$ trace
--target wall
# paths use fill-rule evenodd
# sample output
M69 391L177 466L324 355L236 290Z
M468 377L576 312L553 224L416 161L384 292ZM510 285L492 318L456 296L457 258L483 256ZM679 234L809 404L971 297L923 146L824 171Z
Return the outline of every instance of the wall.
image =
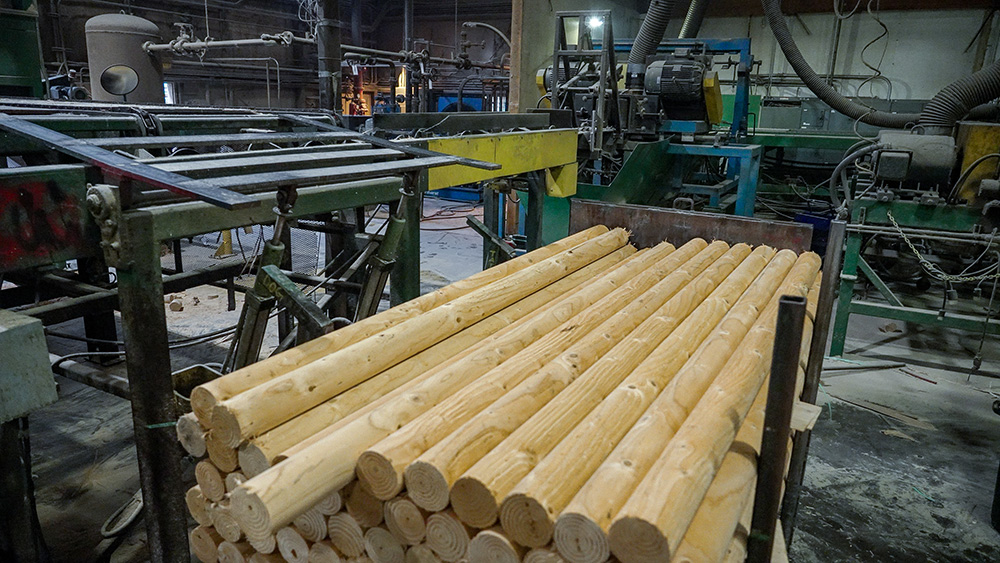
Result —
M996 61L1000 24L996 24L981 46L978 42L965 51L983 21L984 9L952 9L944 10L882 12L879 17L888 29L888 35L868 48L865 57L876 68L885 47L885 54L880 67L883 75L891 82L891 95L894 99L929 99L946 85L972 72L978 60ZM521 26L521 51L515 54L513 82L519 83L520 111L525 111L537 101L538 95L534 77L537 70L551 64L555 10L611 7L614 14L615 37L622 39L634 37L648 3L643 1L607 0L602 2L562 0L514 0L513 27ZM754 94L777 96L811 96L794 75L762 16L746 17L707 17L699 35L703 37L751 37L755 57L762 61L758 74L774 77L765 84L754 88ZM863 8L842 23L835 75L842 75L834 83L844 95L885 98L890 92L889 86L884 80L868 81L850 76L870 76L875 73L861 62L861 53L867 43L882 34L882 28ZM830 54L834 44L836 16L831 13L806 13L788 17L789 25L801 51L816 71L824 76L829 70ZM680 2L666 35L676 38L685 10L685 2Z

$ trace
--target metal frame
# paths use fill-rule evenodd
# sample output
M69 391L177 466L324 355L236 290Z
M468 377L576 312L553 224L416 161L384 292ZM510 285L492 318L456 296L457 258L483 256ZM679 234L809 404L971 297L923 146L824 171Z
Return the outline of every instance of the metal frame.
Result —
M981 212L967 207L926 205L915 201L880 202L873 200L861 200L854 203L851 222L847 229L847 236L836 318L834 322L830 356L842 356L844 349L850 316L855 314L995 335L1000 334L1000 320L982 316L927 309L905 305L889 288L862 256L865 236L874 235L902 238L888 218L886 213L891 212L906 235L914 239L946 240L974 244L1000 245L1000 241L993 241L992 237L977 232L977 225L981 217ZM886 303L854 298L854 288L859 279L859 273L872 282Z

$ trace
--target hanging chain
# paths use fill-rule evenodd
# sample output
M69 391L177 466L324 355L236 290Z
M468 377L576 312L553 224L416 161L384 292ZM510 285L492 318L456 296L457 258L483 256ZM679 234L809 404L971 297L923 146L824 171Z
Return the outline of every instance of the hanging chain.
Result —
M1000 278L1000 272L975 276L954 276L946 273L926 259L917 249L908 236L903 231L889 210L887 216L899 234L912 252L917 258L922 267L933 277L941 281L964 283Z

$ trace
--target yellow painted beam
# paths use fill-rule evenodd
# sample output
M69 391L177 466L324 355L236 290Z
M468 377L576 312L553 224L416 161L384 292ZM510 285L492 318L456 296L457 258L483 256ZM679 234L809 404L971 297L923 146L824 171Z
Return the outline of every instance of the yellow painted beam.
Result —
M500 164L501 168L497 170L482 170L464 166L455 165L430 169L428 173L428 189L433 190L541 170L546 170L546 184L549 195L557 197L567 197L576 193L576 178L577 132L571 129L429 138L426 147L433 151Z

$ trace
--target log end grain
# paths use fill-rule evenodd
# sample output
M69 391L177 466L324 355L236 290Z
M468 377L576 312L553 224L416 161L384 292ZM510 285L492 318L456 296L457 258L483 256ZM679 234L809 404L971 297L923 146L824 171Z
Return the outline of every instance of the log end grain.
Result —
M427 519L426 541L429 548L442 560L449 563L459 560L467 556L468 548L472 533L470 529L462 523L454 513L450 511L434 513Z
M218 548L218 563L246 563L255 552L252 546L247 542L240 542L236 543L228 541L223 541Z
M405 497L388 500L384 505L384 519L386 526L393 535L403 543L407 545L417 545L423 541L426 531L426 515L417 505Z
M237 448L242 441L242 431L240 423L235 414L228 409L224 403L215 406L212 411L211 418L211 433L219 443L233 449Z
M403 545L386 529L379 527L374 527L367 530L364 536L365 548L366 552L371 559L377 563L405 563L405 553Z
M239 448L237 453L239 466L242 472L250 478L254 477L262 473L271 467L271 464L267 457L258 447L251 443L246 443Z
M248 479L242 472L235 471L225 475L225 484L226 492L230 493Z
M309 543L293 527L286 527L279 530L276 535L276 539L279 552L284 559L289 563L307 563L309 551Z
M468 477L461 477L451 489L451 503L454 510L462 522L470 526L482 529L489 528L497 521L499 508L496 498L487 486L479 480Z
M235 518L234 519L227 506L218 506L211 512L213 524L216 530L222 538L231 543L240 542L243 538L243 532Z
M322 515L329 516L338 513L342 507L342 499L339 492L333 492L322 499L314 506Z
M234 490L230 495L230 510L251 543L259 551L266 553L272 553L276 545L273 538L271 519L266 507L256 494L250 492L242 486ZM269 550L261 549L258 544L265 546L272 545Z
M189 413L182 416L178 419L176 428L178 439L185 451L190 455L196 458L206 456L205 430L193 413Z
M499 517L503 529L510 538L521 545L531 548L543 547L549 544L552 538L554 526L554 519L540 502L524 494L513 494L504 500L500 508Z
M449 505L449 484L444 476L434 465L421 461L415 461L408 466L404 473L404 477L407 493L411 500L420 507L428 511L435 512L443 510Z
M204 386L198 386L193 389L190 395L190 400L193 413L204 428L211 429L211 419L213 410L217 403L217 400L212 391Z
M526 549L516 544L497 529L482 530L470 541L468 557L470 561L489 563L520 563Z
M196 522L201 525L211 525L212 520L208 510L208 501L202 492L199 486L196 485L187 491L185 495L185 501L188 509L191 515Z
M608 540L612 552L619 560L640 563L651 563L669 561L671 557L668 539L656 525L643 519L630 516L625 516L615 521L610 528L608 534Z
M212 527L199 525L190 531L189 536L190 545L192 553L203 563L216 563L218 559L218 546L224 541Z
M347 512L341 512L331 516L328 520L328 530L330 541L340 552L349 557L357 557L363 555L365 548L363 531L357 522Z
M206 460L197 463L195 467L195 477L202 494L208 499L214 502L221 501L226 492L225 482L223 477L219 470L214 464Z
M433 551L425 544L421 544L407 548L405 562L408 563L441 563L441 561Z
M523 563L566 563L567 559L563 558L556 550L548 548L535 548L528 552L523 559Z
M571 512L565 512L557 519L554 529L553 535L555 546L562 555L574 563L602 563L610 557L610 547L604 530L593 520L582 514Z
M206 436L206 448L210 461L222 471L227 472L235 471L238 467L238 457L236 449L228 446L218 439L214 430L211 430Z
M310 548L307 563L341 563L342 559L339 552L333 547L332 543L324 541L314 543Z
M384 501L392 498L399 494L403 487L403 482L401 477L394 467L392 461L376 451L369 450L362 453L358 458L356 469L358 477L372 493L377 498Z
M375 527L382 523L384 511L382 501L377 498L359 481L355 481L346 488L347 493L344 498L344 505L348 513L364 528Z
M249 537L247 538L252 547L259 552L258 555L266 555L273 554L277 548L277 542L274 534L265 534L267 535ZM280 554L275 556L280 558Z
M293 525L298 532L307 540L311 542L319 541L326 538L328 530L326 516L322 514L318 508L314 507L293 519Z

